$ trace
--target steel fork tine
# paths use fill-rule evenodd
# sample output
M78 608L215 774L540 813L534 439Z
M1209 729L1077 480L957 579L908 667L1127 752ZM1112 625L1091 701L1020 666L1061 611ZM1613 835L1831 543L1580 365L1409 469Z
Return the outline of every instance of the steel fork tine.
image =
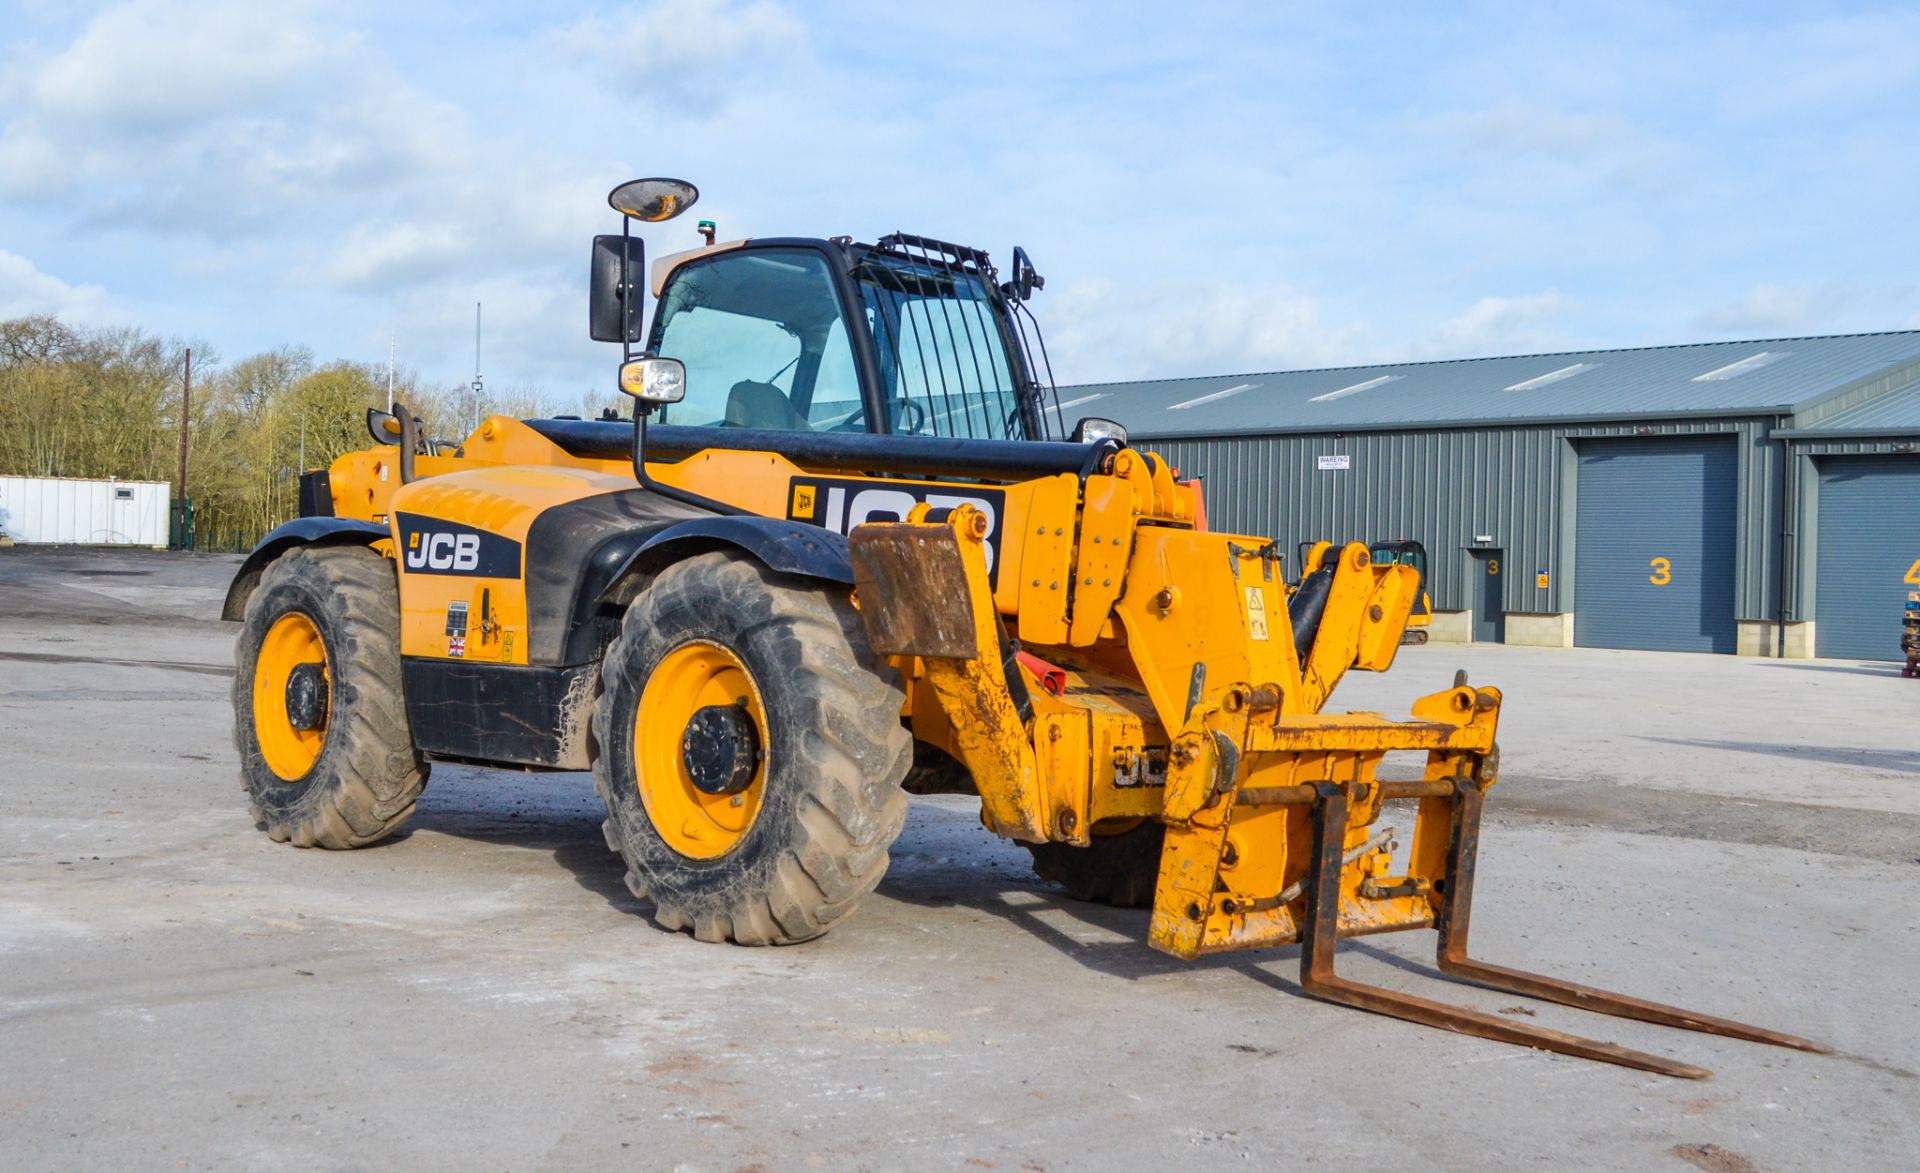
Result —
M1343 841L1349 807L1344 789L1336 785L1321 785L1311 809L1312 842L1305 922L1302 927L1302 989L1310 995L1347 1006L1470 1035L1653 1072L1677 1078L1701 1079L1711 1075L1710 1070L1612 1044L1514 1022L1495 1016L1344 979L1335 973Z
M1443 899L1436 925L1438 932L1437 963L1442 972L1482 986L1636 1020L1824 1054L1831 1054L1831 1049L1804 1038L1507 967L1483 963L1468 956L1472 896L1477 860L1478 834L1485 797L1482 788L1463 780L1456 784Z

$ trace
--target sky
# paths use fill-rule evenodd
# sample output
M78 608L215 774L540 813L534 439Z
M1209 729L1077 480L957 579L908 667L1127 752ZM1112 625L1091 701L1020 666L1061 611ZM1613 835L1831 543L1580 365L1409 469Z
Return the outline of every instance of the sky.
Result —
M569 8L563 4L0 0L0 318L35 313L201 341L229 360L288 343L331 357L383 364L392 338L402 366L440 384L472 379L475 302L483 302L486 383L565 397L610 388L617 351L586 338L588 238L620 227L605 192L636 175L679 175L702 189L696 214L644 231L652 256L696 245L693 220L717 220L720 236L920 233L988 248L1001 261L1023 244L1048 282L1034 302L1061 383L1920 327L1920 6L1823 4L1127 3L934 4L676 0Z

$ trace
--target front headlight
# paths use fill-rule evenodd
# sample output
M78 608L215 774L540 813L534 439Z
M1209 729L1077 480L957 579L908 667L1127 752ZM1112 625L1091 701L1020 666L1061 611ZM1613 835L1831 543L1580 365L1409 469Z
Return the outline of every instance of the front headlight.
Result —
M626 361L620 366L619 387L623 392L648 405L657 406L681 402L686 392L686 374L684 366L679 360L659 357L643 357Z
M1076 443L1089 444L1111 439L1123 445L1128 442L1128 433L1126 428L1114 421L1098 417L1084 417L1076 424L1072 433L1072 440Z

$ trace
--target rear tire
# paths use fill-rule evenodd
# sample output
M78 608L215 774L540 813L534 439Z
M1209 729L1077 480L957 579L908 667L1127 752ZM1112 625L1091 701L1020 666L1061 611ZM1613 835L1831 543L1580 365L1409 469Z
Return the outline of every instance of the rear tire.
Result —
M1122 907L1143 907L1153 904L1165 831L1164 824L1151 820L1114 835L1093 834L1089 847L1078 847L1062 843L1025 843L1032 855L1034 871L1039 878L1064 885L1073 899Z
M913 795L958 794L978 794L977 786L966 766L943 750L923 742L915 742L913 763L902 783L902 789Z
M399 597L392 563L364 546L297 548L269 564L249 599L236 645L236 671L232 692L241 779L256 825L277 841L336 849L361 847L388 837L411 816L430 769L415 749L403 699L398 631ZM321 704L295 720L287 670L290 663L319 672ZM317 714L320 728L297 728Z
M908 800L900 785L912 759L912 739L899 719L905 696L897 671L868 647L860 618L842 589L778 575L742 554L708 552L669 567L635 600L602 664L602 691L594 715L594 779L608 811L606 839L628 864L627 885L636 897L652 901L655 922L706 941L785 945L817 937L850 912L887 872L889 847L903 828ZM745 788L724 799L693 788L684 753L692 713L743 707L751 715L761 755L728 759L753 762ZM638 728L643 705L658 727Z

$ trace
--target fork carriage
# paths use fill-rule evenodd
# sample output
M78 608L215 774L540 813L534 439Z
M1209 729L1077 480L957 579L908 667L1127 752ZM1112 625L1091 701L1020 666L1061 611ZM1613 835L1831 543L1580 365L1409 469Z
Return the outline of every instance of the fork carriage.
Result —
M1130 584L1114 606L1124 620L1110 636L1131 658L1093 638L1079 646L1033 647L1011 660L980 547L984 521L969 505L941 513L921 505L904 522L860 527L850 539L864 617L876 650L912 661L940 701L955 750L972 773L988 828L1007 836L1091 844L1099 826L1147 817L1165 825L1149 931L1150 945L1180 958L1300 943L1302 989L1317 998L1453 1031L1685 1078L1704 1078L1710 1071L1663 1057L1352 981L1334 969L1339 937L1435 928L1439 970L1470 983L1618 1016L1816 1052L1825 1048L1801 1038L1475 960L1468 953L1473 890L1485 793L1498 781L1500 690L1470 687L1461 672L1452 687L1416 700L1410 720L1318 710L1349 666L1380 670L1390 666L1419 582L1405 567L1374 564L1358 542L1341 551L1319 613L1295 615L1303 592L1268 610L1269 575L1242 566L1247 549L1223 535L1160 536L1190 573L1178 588L1153 589L1154 559L1132 564ZM1171 679L1151 680L1152 650L1171 646L1192 656L1184 704L1147 717L1111 712L1112 680L1086 665L1132 663L1143 693L1161 703L1175 696ZM1395 871L1397 840L1379 822L1391 803L1418 803L1405 868ZM1393 752L1426 754L1420 779L1381 779L1382 760ZM1059 680L1036 696L1018 697L1036 662ZM1207 687L1216 666L1245 669L1249 678ZM1210 578L1191 569L1209 563L1231 569ZM1148 635L1154 621L1177 629ZM1139 611L1128 599L1152 592Z

